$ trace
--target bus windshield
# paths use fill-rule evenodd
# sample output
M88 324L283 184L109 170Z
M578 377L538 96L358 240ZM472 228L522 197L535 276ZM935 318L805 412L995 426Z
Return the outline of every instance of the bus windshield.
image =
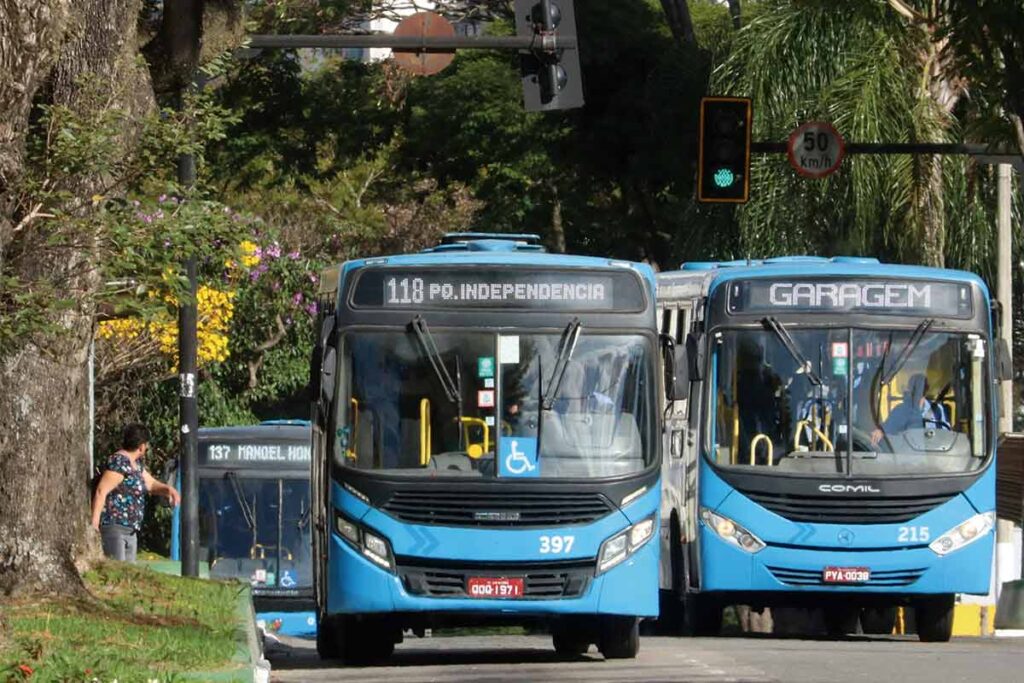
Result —
M470 331L425 331L352 333L346 336L343 374L350 378L347 395L339 403L337 454L344 466L399 474L429 476L595 478L640 472L653 463L653 357L648 339L640 335L609 335L592 333L571 324L564 333L508 335Z
M915 330L793 329L767 318L763 330L725 330L716 337L710 419L713 423L712 459L720 466L765 472L868 475L949 474L978 470L984 463L987 452L986 415L987 348L981 335L930 331L933 321L925 320Z
M211 576L223 578L239 578L249 581L255 589L298 589L312 587L309 482L304 478L283 478L249 477L229 471L216 477L203 476L200 480L200 542L201 558L209 562Z

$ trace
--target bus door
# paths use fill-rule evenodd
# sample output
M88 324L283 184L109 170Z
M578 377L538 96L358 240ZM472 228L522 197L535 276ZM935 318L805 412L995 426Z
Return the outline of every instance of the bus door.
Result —
M692 455L693 447L687 443L688 397L671 401L666 400L663 406L663 462L662 531L662 589L682 590L684 571L682 556L683 545L696 537L694 528L696 491L696 462ZM676 346L683 346L691 329L697 298L678 298L658 301L659 331L663 336L671 337Z

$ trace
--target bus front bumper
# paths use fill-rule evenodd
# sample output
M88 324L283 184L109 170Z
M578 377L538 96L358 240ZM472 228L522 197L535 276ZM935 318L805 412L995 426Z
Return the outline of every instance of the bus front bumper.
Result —
M727 543L701 524L701 592L780 592L799 593L919 595L961 593L984 595L989 592L995 532L944 556L940 556L927 547L880 549L783 548L770 545L755 553L749 553ZM866 568L869 573L867 581L856 583L825 583L824 569L833 568Z
M656 617L658 613L658 547L657 538L640 548L620 564L595 577L594 567L582 572L587 577L578 594L571 597L539 598L532 597L501 599L471 598L462 595L447 597L414 594L409 589L408 561L402 561L394 572L377 566L336 535L332 535L327 593L327 611L332 614L403 613L429 612L471 614L481 616L512 617L533 617L598 614ZM467 576L473 576L471 562L459 562L460 572ZM494 570L481 568L480 575L494 576ZM502 574L515 579L517 573L513 570Z

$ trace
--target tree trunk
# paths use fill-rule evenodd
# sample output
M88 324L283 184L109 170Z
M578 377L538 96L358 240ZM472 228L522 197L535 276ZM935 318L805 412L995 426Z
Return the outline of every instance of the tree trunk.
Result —
M921 227L922 239L920 259L923 265L939 268L944 267L944 257L946 229L945 222L943 167L942 156L938 155L919 156L916 163L920 164L920 179L914 200L914 206L917 222Z
M15 209L7 190L20 174L30 109L36 92L43 84L55 61L63 39L71 5L71 0L44 2L28 0L0 0L0 268L2 268L5 248L12 236L13 224L9 214Z
M5 265L27 282L43 277L66 283L71 296L79 302L73 309L48 314L60 333L37 336L16 349L0 349L0 593L9 594L30 592L73 593L84 590L75 562L87 549L98 547L87 522L88 439L87 350L94 329L91 296L97 288L95 243L86 235L64 250L42 250ZM59 35L36 59L24 59L12 74L16 81L31 81L35 87L23 89L20 100L12 97L6 87L0 88L0 102L14 110L0 110L0 121L9 122L8 138L23 143L29 109L44 80L46 100L86 114L99 108L121 108L134 118L154 105L148 73L139 63L136 27L142 0L79 0L73 3L32 3L16 0L0 0L0 57L7 66L8 45L31 45L36 39L22 32L31 25L24 17L41 16L39 6L70 7L70 14L49 13L50 20L30 27L36 34L53 32ZM79 197L88 197L102 186L104 178L78 176L67 180L67 188ZM20 154L5 158L5 171L14 179L23 170ZM136 131L125 129L122 150L129 155ZM89 210L86 203L62 207L76 216ZM46 234L46 223L32 225L33 241ZM9 198L9 185L0 187L0 209ZM10 225L18 218L6 212L0 220ZM24 232L7 236L13 240L26 239ZM95 98L97 85L104 97ZM24 69L35 70L30 78Z

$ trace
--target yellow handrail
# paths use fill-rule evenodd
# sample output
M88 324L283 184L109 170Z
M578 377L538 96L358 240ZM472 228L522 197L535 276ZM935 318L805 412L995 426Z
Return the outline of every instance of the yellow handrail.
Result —
M431 430L430 417L431 407L429 399L423 398L420 402L420 464L425 467L429 465L431 454Z
M739 409L737 393L737 372L734 368L732 382L732 398L733 404L732 415L733 419L732 430L731 452L730 456L731 464L738 464L739 460L739 434L740 430Z
M346 449L346 456L348 459L355 460L358 458L356 448L358 437L359 405L359 401L354 397L349 400L352 408L352 416L351 421L353 426L350 438L350 443L351 447Z
M465 417L461 418L467 445L467 453L470 457L475 459L490 451L489 431L489 427L483 418ZM481 451L480 444L472 442L469 433L469 427L475 425L482 427L483 437L483 446Z
M834 446L825 433L815 426L813 426L809 420L802 420L797 423L794 438L794 451L799 450L800 442L800 436L804 427L809 427L812 431L812 436L819 437L826 447L825 451L835 451ZM813 445L813 442L809 446Z
M762 433L757 435L751 440L750 447L750 464L751 466L755 465L756 446L763 440L767 441L768 451L768 457L767 462L768 466L771 466L773 462L773 443L771 439L768 435Z

